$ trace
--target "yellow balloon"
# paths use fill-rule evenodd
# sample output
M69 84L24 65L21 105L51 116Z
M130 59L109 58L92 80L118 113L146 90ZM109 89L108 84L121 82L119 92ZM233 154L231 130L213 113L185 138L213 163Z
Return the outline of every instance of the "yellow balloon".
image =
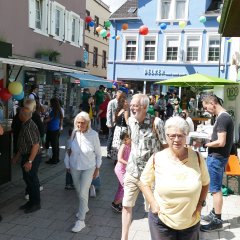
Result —
M180 29L181 28L185 28L187 24L185 21L180 21L179 24Z
M218 16L217 18L217 22L220 23L221 20L221 16Z
M9 92L14 95L18 95L23 91L23 87L21 83L19 82L11 82L8 87Z
M100 27L99 25L96 29L97 32L99 33L102 29L101 25Z

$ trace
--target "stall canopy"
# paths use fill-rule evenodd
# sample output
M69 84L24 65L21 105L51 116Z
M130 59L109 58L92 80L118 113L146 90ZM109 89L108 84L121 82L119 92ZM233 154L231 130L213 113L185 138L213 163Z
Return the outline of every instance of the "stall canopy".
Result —
M103 85L108 88L112 88L112 84L113 84L111 80L107 80L103 78L88 74L72 73L66 73L64 74L73 78L81 80L80 81L80 86L84 88L85 87L93 87L97 88L101 85Z

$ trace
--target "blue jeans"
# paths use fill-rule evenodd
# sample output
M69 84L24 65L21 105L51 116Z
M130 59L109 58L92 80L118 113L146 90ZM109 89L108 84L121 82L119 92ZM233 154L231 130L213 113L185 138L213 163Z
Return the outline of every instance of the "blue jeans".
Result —
M96 167L85 170L78 170L71 168L71 172L75 188L76 189L79 200L79 210L78 212L79 216L78 219L84 221L85 219L86 214L89 209L88 207L89 191L93 177L93 174L95 170L95 168Z
M210 176L210 180L209 191L212 193L221 192L222 183L224 170L228 160L228 158L221 157L217 157L213 156L210 154L207 158L207 163L208 171Z
M199 240L199 230L200 222L195 225L189 228L181 230L176 230L169 227L162 222L159 218L157 214L153 214L150 210L148 216L149 223L149 227L151 236L151 240Z

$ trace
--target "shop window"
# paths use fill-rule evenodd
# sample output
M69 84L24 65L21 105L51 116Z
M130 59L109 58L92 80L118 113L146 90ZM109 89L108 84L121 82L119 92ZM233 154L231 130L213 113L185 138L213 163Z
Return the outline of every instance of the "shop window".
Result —
M106 68L107 66L107 55L106 51L103 51L102 58L102 68Z
M29 27L35 30L36 32L44 34L47 34L47 25L48 7L48 0L29 0Z
M174 21L182 19L182 20L186 20L188 17L188 0L158 0L158 4L157 11L158 11L157 16L157 21L167 20L168 21Z
M220 41L219 37L211 37L209 38L208 55L208 61L211 62L215 62L219 61L220 53Z
M135 40L126 40L126 58L124 59L129 60L136 60L137 46L137 41Z
M147 61L152 61L156 60L156 43L155 39L147 39L146 41L145 39L144 55L144 60Z
M94 47L93 54L93 66L98 66L98 48Z
M167 39L166 54L166 61L178 61L179 59L179 45L180 43L178 38L169 38L171 39Z

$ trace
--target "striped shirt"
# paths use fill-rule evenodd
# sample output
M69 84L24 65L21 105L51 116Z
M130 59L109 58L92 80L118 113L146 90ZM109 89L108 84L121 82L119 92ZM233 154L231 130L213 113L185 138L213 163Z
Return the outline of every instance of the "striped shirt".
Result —
M36 144L40 144L40 136L39 131L36 125L32 120L33 119L29 119L29 120L23 123L19 134L18 143L18 149L19 151L22 155L31 153L32 146Z

